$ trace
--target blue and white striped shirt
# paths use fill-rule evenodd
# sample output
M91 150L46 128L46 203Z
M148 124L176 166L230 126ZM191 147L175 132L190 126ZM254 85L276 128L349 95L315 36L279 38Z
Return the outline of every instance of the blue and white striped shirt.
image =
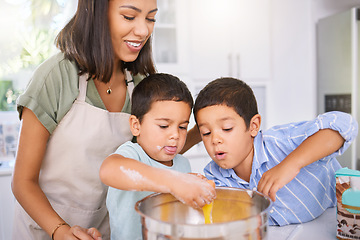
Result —
M260 131L254 140L254 156L252 166L252 170L249 183L243 180L236 175L233 169L221 169L213 160L205 167L204 172L207 178L214 180L217 186L224 186L251 189L256 190L263 173L280 163L283 159L303 142L307 138L322 129L332 129L338 131L345 140L344 144L339 150L328 156L303 168L296 177L277 192L275 201L273 207L270 211L269 224L282 226L294 223L301 223L313 220L322 214L328 207L334 207L336 203L335 186L335 171L342 168L335 157L341 155L350 145L352 141L356 138L358 130L358 125L351 115L340 112L330 112L319 115L315 120L276 126L265 131Z

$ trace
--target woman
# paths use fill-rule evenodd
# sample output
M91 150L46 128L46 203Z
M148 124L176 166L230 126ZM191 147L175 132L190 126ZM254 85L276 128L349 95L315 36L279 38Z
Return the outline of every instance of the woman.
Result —
M150 39L154 26L157 9L156 0L79 0L77 11L74 16L57 37L57 45L61 52L41 64L35 72L25 92L18 98L18 109L22 124L12 184L13 192L17 200L15 207L13 239L57 239L109 239L110 234L107 211L105 204L107 188L99 179L99 169L103 160L119 146L132 138L129 125L131 89L146 75L156 72L152 61ZM195 138L188 137L192 142L187 143L187 149L200 140L197 131L190 131ZM202 184L192 183L184 176L189 185L197 185L201 188ZM183 195L189 195L185 190Z
M13 192L18 202L15 207L13 239L55 239L96 239L102 235L103 240L109 238L108 214L105 205L106 187L99 181L99 168L103 159L120 145L132 137L128 123L130 104L128 90L142 79L130 75L146 75L156 72L151 55L150 37L153 31L157 9L156 0L79 0L75 15L59 34L57 38L57 45L62 52L44 62L35 72L25 92L18 100L18 108L22 124L18 150L12 184Z

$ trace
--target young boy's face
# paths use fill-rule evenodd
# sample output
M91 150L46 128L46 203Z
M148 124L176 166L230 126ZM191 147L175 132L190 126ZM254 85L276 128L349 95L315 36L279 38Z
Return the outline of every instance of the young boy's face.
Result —
M151 158L164 164L171 166L173 157L180 152L185 143L191 110L190 106L186 102L166 101L157 101L152 104L149 112L145 114L141 123L138 122L138 132L134 134L137 138L138 143Z
M225 169L234 169L237 174L238 170L242 171L250 166L250 172L253 156L253 138L257 133L254 132L251 126L247 130L244 119L237 114L234 109L224 105L214 105L202 109L197 112L197 122L203 142L208 153L213 160L221 167Z

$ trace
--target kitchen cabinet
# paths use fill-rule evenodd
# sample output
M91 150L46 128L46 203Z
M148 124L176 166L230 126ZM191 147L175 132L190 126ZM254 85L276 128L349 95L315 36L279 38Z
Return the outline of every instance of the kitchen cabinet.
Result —
M258 102L259 112L265 120L266 116L267 87L270 76L270 9L269 0L221 0L157 0L159 10L156 17L157 21L155 25L153 43L154 58L158 72L166 72L177 76L187 84L195 99L198 92L210 81L223 76L237 77L245 81L252 87ZM201 142L188 151L185 156L189 158L193 171L203 173L203 168L211 160ZM191 116L190 126L195 125L194 120ZM262 121L262 129L266 129L266 122Z
M182 79L188 74L187 61L188 54L186 49L188 49L187 33L188 23L186 13L188 12L187 7L190 0L158 0L157 3L159 11L156 16L156 22L153 34L153 50L155 63L158 71L170 73L179 77Z
M270 55L270 0L225 0L221 1L213 0L157 0L159 12L156 17L157 21L155 25L153 43L154 57L158 72L166 72L176 75L187 84L194 97L206 83L219 77L224 77L228 76L240 78L249 84L253 89L258 100L259 110L265 120L266 108L266 100L269 80L271 76ZM265 121L262 126L266 126Z
M190 22L189 26L190 34L189 44L191 48L189 56L191 77L205 81L208 81L220 76L230 76L240 78L248 82L259 81L267 81L270 77L270 5L269 0L255 0L251 1L243 0L225 0L221 1L213 0L196 0L191 2L188 10L189 14Z
M213 0L158 0L158 6L159 10L155 26L153 43L154 57L159 72L169 72L173 74L180 74L190 81L209 81L220 76L229 76L241 78L248 81L266 82L270 77L270 0L225 0L221 1Z

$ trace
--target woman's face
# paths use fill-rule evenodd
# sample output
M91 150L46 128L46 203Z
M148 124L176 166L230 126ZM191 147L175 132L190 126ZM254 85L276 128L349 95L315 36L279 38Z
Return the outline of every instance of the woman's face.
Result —
M150 36L152 34L155 22L155 16L157 12L157 4L156 0L110 0L109 3L108 18L111 38L116 60L121 60L125 62L134 62L138 56L140 51Z

